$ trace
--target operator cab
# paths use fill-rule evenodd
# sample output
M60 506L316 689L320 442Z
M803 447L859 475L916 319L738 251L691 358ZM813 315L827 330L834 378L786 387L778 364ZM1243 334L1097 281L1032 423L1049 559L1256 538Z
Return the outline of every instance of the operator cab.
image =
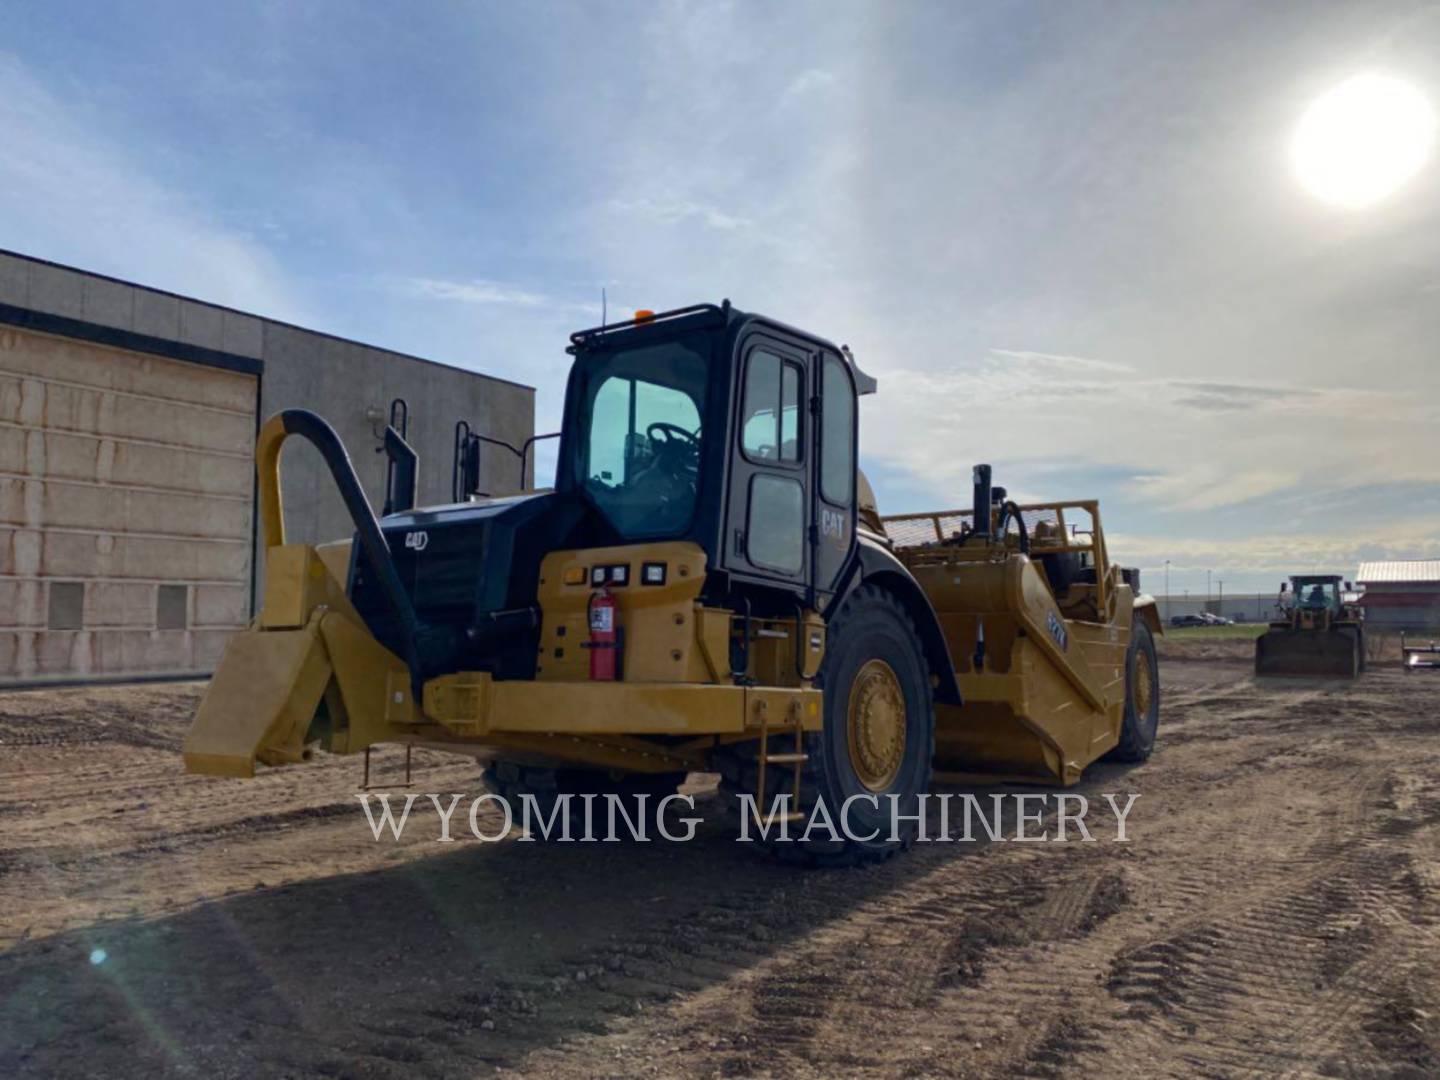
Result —
M689 540L704 548L715 588L792 608L795 601L822 611L843 584L853 562L856 540L857 396L876 387L835 344L774 321L738 311L727 303L676 310L573 334L570 352L576 357L568 383L556 492L576 494L595 511L586 543L593 546Z
M634 547L689 541L705 551L704 603L765 617L793 618L801 608L826 613L857 567L856 395L875 387L834 344L768 319L737 311L726 303L651 315L574 334L554 491L507 499L396 511L381 521L390 559L418 620L422 674L486 670L503 679L534 677L537 653L539 579L545 554L559 550ZM399 655L406 649L406 631L377 574L355 546L348 593L376 639Z
M1295 607L1308 611L1323 611L1328 609L1338 616L1343 612L1343 600L1340 589L1342 578L1338 575L1306 575L1290 577L1289 585L1290 601L1286 604L1284 596L1286 589L1282 584L1282 606Z

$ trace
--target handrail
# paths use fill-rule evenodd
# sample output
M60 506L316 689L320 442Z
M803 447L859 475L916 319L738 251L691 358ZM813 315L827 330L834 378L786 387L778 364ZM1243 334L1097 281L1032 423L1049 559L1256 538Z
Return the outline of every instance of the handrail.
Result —
M383 516L412 510L415 506L419 461L418 455L405 438L393 425L386 428L382 449L388 458L386 498L382 511Z
M911 512L896 514L881 515L882 521L903 521L960 516L970 516L973 512L973 506L954 509ZM1085 500L1060 500L1048 502L1017 504L1017 509L1023 512L1033 512L1047 510L1061 510L1066 508L1089 509L1098 505L1098 500Z
M385 496L382 515L387 516L393 512L413 509L418 472L418 457L408 442L408 401L398 396L390 404L389 421L381 446L376 448L377 453L385 453L387 457ZM396 500L394 493L396 482L397 464L404 465L405 471L400 478L402 497Z
M452 453L452 502L459 503L466 500L473 494L479 494L479 438L472 433L468 422L462 419L455 423Z
M506 441L472 431L464 420L457 423L456 436L456 447L457 459L461 449L461 425L464 427L463 441L468 442L489 444L509 451L520 460L520 479L519 488L522 492L527 490L527 475L529 464L529 454L535 443L548 439L559 438L562 433L558 431L534 435L527 438L519 448ZM477 458L476 468L478 482L478 471L479 467ZM452 482L452 488L459 486Z
M1102 525L1098 500L1079 499L1011 505L1014 511L1021 514L1048 511L1055 513L1061 536L1072 536L1065 531L1064 510L1069 509L1080 510L1090 515L1089 542L1077 543L1069 539L1058 543L1033 535L1029 537L1032 556L1071 553L1087 553L1092 556L1096 570L1096 605L1100 612L1107 612L1113 592L1109 578L1112 571ZM937 543L947 540L941 522L944 518L971 518L975 509L971 508L914 512L881 516L882 523L929 522L934 529ZM916 548L917 555L924 550Z
M628 320L624 320L578 331L571 334L572 349L608 334L635 328L641 325L653 325L700 313L727 314L730 302L726 300L719 306L707 303L692 305L660 312L640 315Z

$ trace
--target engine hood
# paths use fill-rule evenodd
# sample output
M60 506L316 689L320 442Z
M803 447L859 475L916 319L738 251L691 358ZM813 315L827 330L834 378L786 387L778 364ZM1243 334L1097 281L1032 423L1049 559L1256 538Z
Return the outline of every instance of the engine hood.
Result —
M539 566L544 554L563 545L584 511L576 498L549 492L416 509L386 516L379 523L403 587L408 594L421 627L420 658L426 677L462 670L488 670L500 677L527 677L535 662L535 643L519 634L500 643L471 633L475 628L493 623L492 615L536 606ZM389 609L374 573L357 544L350 568L348 594L374 636L394 652L404 656L401 628Z

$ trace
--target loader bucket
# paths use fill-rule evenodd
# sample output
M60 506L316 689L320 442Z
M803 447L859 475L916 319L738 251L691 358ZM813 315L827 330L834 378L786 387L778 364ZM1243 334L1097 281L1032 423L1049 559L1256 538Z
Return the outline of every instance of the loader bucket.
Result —
M1256 676L1356 678L1362 666L1360 636L1352 626L1327 629L1298 629L1273 627L1256 640L1255 669Z

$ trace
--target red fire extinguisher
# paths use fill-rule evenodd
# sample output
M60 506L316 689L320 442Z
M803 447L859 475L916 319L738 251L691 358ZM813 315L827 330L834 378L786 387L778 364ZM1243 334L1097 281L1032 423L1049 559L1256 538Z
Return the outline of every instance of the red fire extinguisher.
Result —
M594 681L616 681L619 675L620 631L618 624L618 603L608 588L603 586L591 595L588 606L588 616L590 639L587 646L590 651L589 662L590 679Z

